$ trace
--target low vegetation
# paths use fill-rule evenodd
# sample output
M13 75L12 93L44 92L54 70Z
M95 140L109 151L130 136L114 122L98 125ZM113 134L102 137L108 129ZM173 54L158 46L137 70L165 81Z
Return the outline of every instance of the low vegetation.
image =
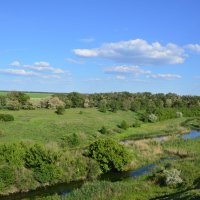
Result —
M183 141L177 134L185 133L192 129L200 130L200 97L194 96L179 96L175 94L162 94L140 93L133 94L125 92L119 93L85 94L80 94L75 92L66 94L42 94L42 96L18 92L0 94L0 194L8 194L13 192L33 190L38 187L79 180L92 180L106 172L119 172L137 168L154 163L158 164L153 171L138 178L119 182L101 181L96 180L85 184L79 189L73 191L62 199L99 199L103 200L110 199L169 199L190 199L200 197L198 192L200 175L199 170L200 156L199 139ZM59 195L38 197L36 199L60 199ZM160 141L154 137L167 136L165 140ZM175 159L158 162L167 156Z

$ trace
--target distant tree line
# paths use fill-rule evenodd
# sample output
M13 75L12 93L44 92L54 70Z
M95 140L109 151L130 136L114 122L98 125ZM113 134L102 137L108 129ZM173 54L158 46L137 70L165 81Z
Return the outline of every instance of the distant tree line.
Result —
M141 121L155 121L156 119L161 120L178 117L187 116L200 116L200 96L193 96L187 95L181 96L173 93L163 94L164 93L153 94L148 92L140 93L119 92L107 93L82 94L77 92L67 93L55 94L50 97L45 98L36 100L31 100L27 94L20 92L11 92L4 96L2 94L0 97L0 108L7 109L15 110L24 109L34 109L39 108L54 109L58 108L62 111L62 107L66 109L71 108L97 108L101 112L116 112L119 110L128 111L128 110L136 112L141 115Z
M97 107L100 109L108 111L127 110L137 111L142 110L146 110L150 112L154 112L158 108L170 108L191 107L200 106L200 96L180 96L176 94L172 93L164 94L163 93L153 94L148 92L140 93L119 92L109 93L82 94L75 92L65 94L56 94L54 95L64 102L66 108L74 108L78 107L82 108L93 107Z

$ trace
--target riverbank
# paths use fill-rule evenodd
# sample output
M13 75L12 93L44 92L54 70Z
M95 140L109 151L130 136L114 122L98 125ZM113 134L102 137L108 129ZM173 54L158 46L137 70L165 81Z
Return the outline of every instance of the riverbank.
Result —
M71 191L75 189L79 188L83 185L86 180L84 181L80 181L72 182L68 184L67 183L52 185L54 186L48 186L40 188L34 191L30 191L26 193L22 193L12 194L8 196L4 196L0 198L3 200L15 200L38 196L38 197L46 195L54 195L54 193L56 193L62 195L66 194ZM152 155L150 160L148 161L147 160L141 165L142 162L140 162L140 168L136 168L136 164L134 170L124 172L120 173L111 173L105 174L99 178L101 179L99 180L116 181L123 180L129 177L137 177L149 172L158 165L161 163L155 159L151 159L155 156ZM138 145L138 143L143 146L144 148L144 143L148 144L148 143L153 145L154 147L157 145L163 145L163 153L159 152L157 159L159 158L161 162L170 161L175 159L172 157L170 157L166 159L162 159L162 156L165 155L164 153L168 147L169 146L164 143L170 143L175 140L179 139L181 138L172 138L172 136L169 140L165 140L165 142L163 143L158 142L154 140L153 144L151 139L143 140L139 141L133 141L125 144L129 149L134 147L132 146L137 145ZM140 147L140 158L147 158L148 156L146 155L144 156L141 150L141 146ZM155 160L154 164L149 164L150 161ZM153 150L151 145L150 149L151 148L154 153L156 152L154 148ZM191 132L191 136L193 134L192 130ZM137 152L135 148L133 149ZM181 135L182 137L185 135ZM148 165L144 165L148 163ZM192 138L194 138L193 135ZM178 156L180 155L175 155Z

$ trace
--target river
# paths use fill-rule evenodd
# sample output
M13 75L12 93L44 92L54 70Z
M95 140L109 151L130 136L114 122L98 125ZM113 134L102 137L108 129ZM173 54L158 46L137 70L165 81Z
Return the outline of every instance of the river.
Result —
M49 186L41 188L39 188L36 190L31 191L22 193L18 193L12 194L8 196L1 196L0 199L3 200L14 200L33 199L37 199L37 197L43 197L52 195L57 194L61 196L61 197L66 195L73 190L81 187L84 183L84 181L78 181L74 182L58 184L53 186ZM155 163L145 166L135 170L132 170L124 172L111 172L104 174L100 177L99 176L99 180L118 181L125 180L123 179L130 178L135 178L149 172L154 168L158 165L157 164L166 160L171 160L175 159L174 157L170 157L168 158L164 158ZM192 139L196 139L194 138L200 137L200 131L191 130L189 133L178 135L176 136L180 137L185 140ZM162 142L162 137L159 137L159 142ZM163 136L163 141L164 141L166 136Z

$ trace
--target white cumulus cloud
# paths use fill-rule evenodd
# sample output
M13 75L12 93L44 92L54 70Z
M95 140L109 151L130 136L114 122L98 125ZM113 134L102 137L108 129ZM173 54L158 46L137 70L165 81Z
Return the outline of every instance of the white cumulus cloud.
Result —
M149 65L154 65L175 64L179 64L184 62L184 48L178 46L178 45L170 43L164 46L159 43L160 42L149 43L146 41L142 39L134 39L136 40L131 40L118 42L114 43L106 43L102 45L98 48L88 49L74 49L73 51L76 55L84 57L97 57L111 60L117 62L122 63L126 63L140 66Z

